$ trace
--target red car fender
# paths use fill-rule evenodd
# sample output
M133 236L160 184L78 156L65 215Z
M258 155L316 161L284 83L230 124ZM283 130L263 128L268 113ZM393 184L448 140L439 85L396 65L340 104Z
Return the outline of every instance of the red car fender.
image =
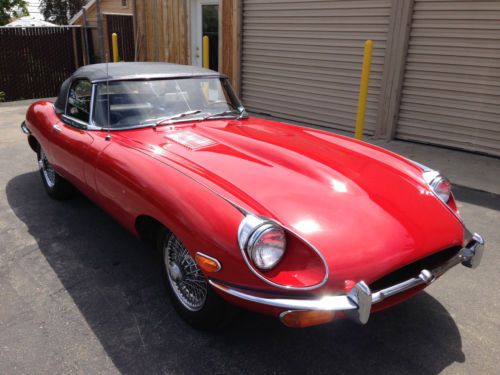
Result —
M99 204L118 221L138 237L137 219L142 216L154 218L177 236L185 246L193 257L198 251L217 259L222 265L221 271L205 276L243 285L262 288L271 288L268 284L258 279L249 269L244 262L238 246L237 230L244 215L230 203L188 176L136 149L129 147L116 136L101 154L96 162L96 177L99 200Z

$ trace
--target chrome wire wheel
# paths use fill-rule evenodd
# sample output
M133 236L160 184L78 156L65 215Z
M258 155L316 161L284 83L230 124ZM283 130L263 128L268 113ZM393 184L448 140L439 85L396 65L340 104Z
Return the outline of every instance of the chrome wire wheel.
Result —
M208 284L201 271L197 266L194 260L189 253L175 236L170 235L167 241L165 241L163 252L165 265L169 282L170 282L172 289L180 303L187 309L191 311L198 311L202 309L206 301L208 289Z
M56 177L55 172L53 168L50 163L49 163L45 154L43 150L41 148L40 150L40 154L38 162L40 170L41 170L46 183L51 188L55 187Z

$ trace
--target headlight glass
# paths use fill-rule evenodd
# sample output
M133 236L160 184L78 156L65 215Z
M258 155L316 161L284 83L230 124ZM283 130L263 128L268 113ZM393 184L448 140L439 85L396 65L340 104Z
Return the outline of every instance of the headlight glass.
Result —
M441 200L446 204L450 200L451 194L451 184L449 180L438 172L430 169L424 171L423 176L428 185L439 198Z
M256 267L262 270L270 270L280 261L284 254L286 246L286 239L283 229L273 224L266 224L256 229L250 238L247 247L247 253L252 260Z
M283 228L277 224L267 219L248 214L243 220L239 228L238 235L238 239L241 250L245 252L250 262L256 267L261 270L267 271L275 267L282 258L286 250L286 237Z
M446 178L442 176L438 176L432 181L430 185L433 190L436 194L442 201L446 203L449 201L451 194L451 185L450 181Z

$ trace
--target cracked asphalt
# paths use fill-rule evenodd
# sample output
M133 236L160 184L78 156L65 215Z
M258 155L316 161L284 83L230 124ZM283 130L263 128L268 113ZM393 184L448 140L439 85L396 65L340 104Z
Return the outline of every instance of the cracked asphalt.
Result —
M476 270L457 267L416 297L394 308L373 315L367 326L359 326L347 321L301 330L287 329L274 319L244 312L227 329L216 333L198 332L189 327L178 317L165 297L157 264L148 247L136 240L102 211L82 196L66 202L53 201L46 196L37 171L35 158L19 128L26 106L16 104L0 108L0 374L60 374L77 373L176 374L225 373L308 374L358 373L383 374L497 374L500 349L500 271L500 196L461 185L455 189L461 212L470 229L484 235L488 243L482 265Z

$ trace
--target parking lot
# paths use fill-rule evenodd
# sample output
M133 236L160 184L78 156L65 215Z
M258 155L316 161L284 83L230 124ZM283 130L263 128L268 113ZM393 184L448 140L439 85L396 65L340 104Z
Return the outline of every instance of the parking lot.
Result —
M456 193L461 213L470 229L486 237L487 246L482 265L475 271L458 266L418 296L392 309L373 315L367 326L359 326L347 321L301 330L287 329L274 319L244 312L224 331L213 333L194 331L178 317L166 299L155 259L147 246L136 240L102 211L81 195L68 202L54 201L48 198L41 184L34 155L19 128L26 108L22 105L3 105L0 111L0 374L113 373L149 374L293 373L335 374L339 373L498 374L498 356L500 352L500 271L500 196L466 186L457 186ZM499 159L490 158L492 163L500 163Z

